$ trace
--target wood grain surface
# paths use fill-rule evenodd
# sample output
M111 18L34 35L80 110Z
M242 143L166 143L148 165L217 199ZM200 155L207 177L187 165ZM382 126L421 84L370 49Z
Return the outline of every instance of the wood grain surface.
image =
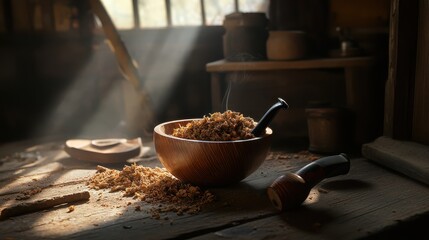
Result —
M362 158L352 157L350 174L325 180L314 188L302 206L294 210L281 213L272 206L266 194L266 189L276 178L285 173L297 170L318 157L307 152L291 152L285 149L273 149L263 164L258 170L238 184L225 187L208 189L216 196L216 201L204 206L200 213L179 215L170 212L162 213L159 219L150 215L151 205L132 198L124 197L122 193L103 190L87 189L86 180L95 173L96 164L73 160L64 153L60 143L47 143L35 148L8 148L15 151L1 155L0 168L1 176L6 173L7 177L0 180L0 209L25 201L50 198L87 190L91 196L87 202L60 205L52 208L3 220L0 225L0 239L32 239L37 238L76 239L132 239L136 238L153 239L285 239L356 239L368 237L381 233L417 217L427 215L429 211L429 189L425 186L389 171ZM161 166L159 161L150 153L129 161L151 167ZM17 200L17 196L36 187L43 189L26 200ZM117 164L106 166L110 168L122 169L123 165ZM1 149L2 154L8 150ZM36 152L38 157L32 158Z

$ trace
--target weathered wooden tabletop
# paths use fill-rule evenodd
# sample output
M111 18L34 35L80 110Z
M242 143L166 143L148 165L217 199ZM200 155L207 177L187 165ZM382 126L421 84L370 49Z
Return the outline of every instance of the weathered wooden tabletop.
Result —
M85 181L96 172L96 164L74 160L65 153L61 142L51 142L35 145L30 142L20 144L5 145L0 148L0 210L23 202L40 200L82 191L89 191L91 197L88 201L73 203L74 211L70 211L70 204L61 205L45 210L13 217L0 221L0 239L37 239L42 238L95 239L234 239L353 239L379 237L393 229L410 229L400 227L409 222L414 223L426 220L429 212L429 188L426 186L383 168L365 159L358 157L352 158L350 174L324 180L312 190L304 205L292 211L280 213L271 205L266 195L266 188L278 177L287 172L293 172L308 163L313 156L306 152L291 152L273 149L262 166L250 176L238 184L228 187L208 189L216 196L216 201L205 205L200 213L179 215L172 212L163 213L160 219L156 219L143 209L152 207L133 198L124 198L120 192L88 189ZM132 160L140 164L153 167L160 165L150 144L144 143L144 155ZM41 189L27 199L18 200L26 190ZM410 228L414 234L427 234L428 230L418 229ZM118 170L130 162L107 166ZM136 211L136 205L142 206L143 211Z

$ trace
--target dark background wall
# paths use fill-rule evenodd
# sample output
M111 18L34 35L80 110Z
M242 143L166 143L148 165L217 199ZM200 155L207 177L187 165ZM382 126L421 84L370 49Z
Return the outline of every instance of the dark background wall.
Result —
M43 22L34 22L34 18L31 14L34 1L20 0L15 1L0 0L0 142L24 139L28 137L51 135L73 136L80 134L87 134L91 136L115 136L119 134L134 134L127 124L128 113L125 107L128 95L123 89L124 78L118 69L116 59L106 43L102 32L94 28L92 15L85 1L79 1L71 7L77 9L75 28L67 31L57 31L55 20L42 18ZM140 72L156 105L156 114L159 122L180 118L198 117L211 112L209 75L205 69L205 64L223 58L222 49L222 37L224 30L222 26L202 27L179 27L160 29L140 29L120 31L121 36L131 55L138 63ZM320 15L324 17L325 30L317 35L324 37L324 48L320 52L327 53L329 49L337 47L338 39L334 30L336 26L349 27L352 34L369 53L384 57L387 52L388 20L390 0L370 1L333 0L322 1L325 7ZM43 9L49 9L54 1L43 1ZM311 30L312 23L304 19L298 20ZM276 11L281 16L288 12L280 8ZM300 11L305 12L309 5L300 5ZM156 87L156 83L169 88ZM320 85L320 91L324 91L324 87Z

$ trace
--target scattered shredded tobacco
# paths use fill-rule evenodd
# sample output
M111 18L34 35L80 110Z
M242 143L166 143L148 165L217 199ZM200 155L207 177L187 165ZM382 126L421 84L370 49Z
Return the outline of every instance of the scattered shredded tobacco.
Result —
M68 213L70 213L74 211L75 210L75 206L74 205L70 205L68 208L67 214Z
M109 189L112 191L123 191L125 197L134 197L157 206L150 208L150 212L154 218L160 218L160 213L167 212L174 212L181 216L184 213L195 214L201 210L201 206L214 200L214 195L207 190L203 190L199 187L184 183L177 179L164 168L153 168L141 166L135 164L127 165L120 171L99 166L98 165L96 174L89 179L88 186L94 189Z
M194 120L188 123L184 126L174 129L172 136L189 139L212 141L224 141L241 140L253 138L254 136L251 132L255 126L255 123L253 119L249 117L244 117L241 113L228 110L223 113L217 112L210 114L210 116L205 116L199 120Z
M26 190L21 192L17 195L15 199L18 200L24 200L28 199L34 195L40 193L42 190L42 188L38 187L34 187L36 188Z

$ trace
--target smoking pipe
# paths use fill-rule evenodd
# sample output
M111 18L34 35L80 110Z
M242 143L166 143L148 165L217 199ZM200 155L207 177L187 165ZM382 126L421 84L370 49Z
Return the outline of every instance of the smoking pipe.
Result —
M280 108L285 108L285 110L289 107L285 100L278 98L278 102L273 105L272 106L263 116L261 119L252 131L251 133L256 137L260 136L263 132L264 133L266 128L270 123Z
M296 172L294 173L288 173L279 177L268 187L267 192L269 198L274 206L279 210L288 210L299 206L307 197L314 186L326 178L328 178L349 173L350 166L350 160L346 154L342 153L342 154L325 157L319 159L313 162L308 164Z

